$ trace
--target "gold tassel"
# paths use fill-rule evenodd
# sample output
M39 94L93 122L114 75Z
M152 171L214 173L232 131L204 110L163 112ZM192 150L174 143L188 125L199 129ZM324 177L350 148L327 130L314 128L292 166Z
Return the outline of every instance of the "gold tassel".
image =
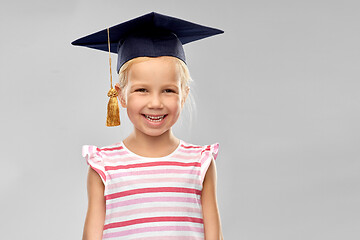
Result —
M108 97L110 97L107 108L107 119L106 126L119 126L120 124L120 118L118 101L117 96L118 96L118 92L113 88L111 88L108 93Z
M108 97L110 97L107 108L107 117L106 126L118 126L120 125L120 121L119 106L117 96L118 96L118 92L113 88L112 83L111 63L110 48L109 28L107 28L108 40L109 57L110 71L110 78L111 84L110 86L111 88L108 93Z

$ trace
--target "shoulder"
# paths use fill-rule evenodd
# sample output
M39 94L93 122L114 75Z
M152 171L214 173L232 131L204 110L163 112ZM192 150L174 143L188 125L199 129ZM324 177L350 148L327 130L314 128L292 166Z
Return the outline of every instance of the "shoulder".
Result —
M203 145L186 142L182 140L182 147L185 149L193 150L197 151L202 155L204 154L211 153L216 156L213 157L216 159L219 147L219 143L217 142L211 144L207 144Z
M99 147L95 145L83 145L82 148L82 156L85 157L102 157L108 155L106 154L120 149L121 148L120 143L114 143L112 144Z
M82 148L82 155L86 160L87 164L92 168L89 169L88 178L90 182L87 183L90 184L92 182L97 182L94 180L99 178L96 176L95 172L99 175L104 185L106 184L107 176L107 169L106 171L107 166L108 156L112 156L111 152L118 148L118 144L112 144L110 145L100 147L93 145L83 145Z
M203 146L201 145L190 143L183 140L181 140L181 146L183 149L194 150L202 150Z

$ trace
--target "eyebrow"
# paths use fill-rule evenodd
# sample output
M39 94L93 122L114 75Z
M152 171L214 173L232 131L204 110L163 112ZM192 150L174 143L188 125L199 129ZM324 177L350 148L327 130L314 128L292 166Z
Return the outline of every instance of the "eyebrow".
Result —
M150 85L146 83L136 83L132 85L131 88L134 88L142 86L148 87ZM177 85L173 84L167 84L162 87L173 87L177 89L179 88Z

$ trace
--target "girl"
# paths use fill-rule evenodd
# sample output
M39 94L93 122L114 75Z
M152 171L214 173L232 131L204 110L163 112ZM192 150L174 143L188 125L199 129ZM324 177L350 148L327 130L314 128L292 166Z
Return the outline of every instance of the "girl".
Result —
M83 235L83 240L98 239L157 239L199 239L216 240L223 239L216 195L216 169L214 161L217 157L219 144L203 145L190 144L176 137L171 129L178 119L190 91L189 82L191 81L182 47L181 34L174 29L174 22L183 26L190 22L155 13L151 13L124 23L120 26L133 29L130 34L127 30L126 37L122 36L117 40L119 82L115 86L121 106L127 110L127 114L134 127L133 132L125 139L109 146L99 147L88 145L83 145L83 155L90 166L87 179L88 197L88 206ZM160 28L155 23L160 22L167 26L171 25L171 29ZM121 32L118 25L108 30ZM193 24L192 29L208 27ZM151 31L149 31L149 22L151 22Z

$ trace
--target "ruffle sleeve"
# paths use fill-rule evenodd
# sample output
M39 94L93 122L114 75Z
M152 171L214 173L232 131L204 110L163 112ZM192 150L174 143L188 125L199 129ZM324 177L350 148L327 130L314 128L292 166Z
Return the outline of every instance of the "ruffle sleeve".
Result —
M213 157L215 161L218 155L219 143L213 143L215 144L207 145L203 146L201 153L200 164L201 162L200 172L201 184L203 184L204 179Z
M101 151L97 146L89 145L83 145L82 148L82 155L86 160L87 164L97 172L101 178L101 179L105 186L106 181L105 168L104 163L102 157Z

